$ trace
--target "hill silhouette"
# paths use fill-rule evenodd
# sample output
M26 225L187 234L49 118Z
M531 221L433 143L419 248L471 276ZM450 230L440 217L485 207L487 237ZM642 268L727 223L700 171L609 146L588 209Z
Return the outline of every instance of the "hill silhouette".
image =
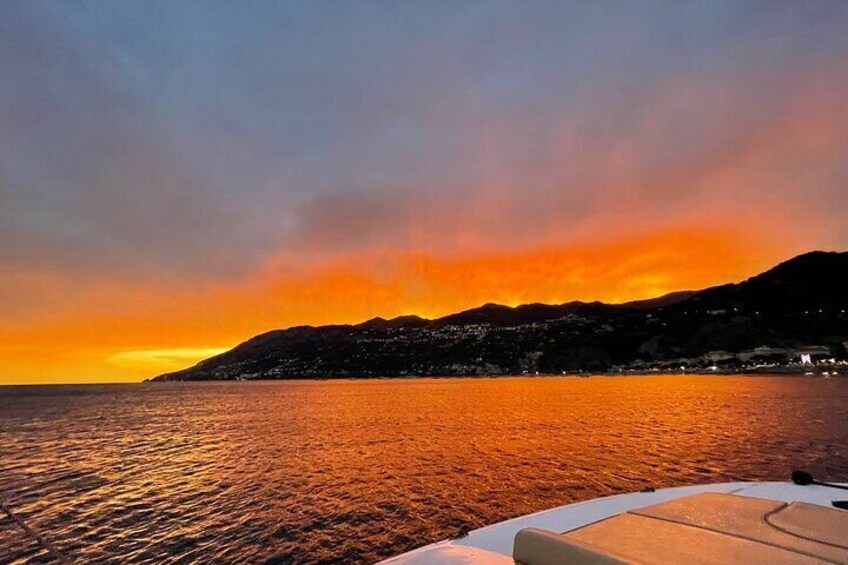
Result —
M357 377L378 376L512 374L522 372L604 371L670 367L734 367L753 362L786 362L806 351L819 356L845 359L848 336L848 252L811 252L794 258L742 282L695 291L676 292L658 298L619 304L576 301L558 305L530 304L512 307L492 303L432 320L410 315L392 319L374 318L358 325L302 326L268 332L184 370L162 375L155 380L191 380Z

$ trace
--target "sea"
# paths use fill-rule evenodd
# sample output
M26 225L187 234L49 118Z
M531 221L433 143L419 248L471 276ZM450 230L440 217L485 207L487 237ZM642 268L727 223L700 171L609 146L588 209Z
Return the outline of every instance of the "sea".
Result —
M187 563L371 563L471 529L568 503L647 488L744 480L788 480L791 471L803 468L823 480L848 481L848 377L663 375L657 376L532 377L232 382L0 387L0 529L0 563Z

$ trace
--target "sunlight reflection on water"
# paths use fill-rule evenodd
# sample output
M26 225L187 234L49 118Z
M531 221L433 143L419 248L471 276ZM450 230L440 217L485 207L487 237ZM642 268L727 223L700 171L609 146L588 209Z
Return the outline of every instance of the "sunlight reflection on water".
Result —
M463 526L475 527L578 500L641 488L751 479L786 479L793 468L804 468L825 479L848 479L848 378L665 376L661 377L448 379L21 387L0 387L0 498L65 553L84 562L369 562L456 534ZM4 515L0 521L0 562L49 561L49 556Z

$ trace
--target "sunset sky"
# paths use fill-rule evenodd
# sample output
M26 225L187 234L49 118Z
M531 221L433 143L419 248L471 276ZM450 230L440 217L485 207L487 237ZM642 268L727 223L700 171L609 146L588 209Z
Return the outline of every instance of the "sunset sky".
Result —
M804 251L848 249L848 2L475 2L95 2L4 0L0 10L0 382L135 381L187 365L270 329L302 324L348 323L409 313L432 317L489 302L623 301L740 280Z

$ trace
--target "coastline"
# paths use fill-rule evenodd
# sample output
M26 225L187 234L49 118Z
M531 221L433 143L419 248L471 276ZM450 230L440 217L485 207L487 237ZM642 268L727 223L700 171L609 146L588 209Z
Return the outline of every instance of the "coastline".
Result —
M848 377L848 363L842 364L806 366L802 365L760 366L733 369L687 368L685 370L666 368L635 370L568 371L559 373L530 372L504 374L500 373L417 375L365 375L359 376L343 375L311 376L272 378L200 379L169 380L145 379L140 383L203 382L254 382L299 381L356 380L403 380L426 379L479 379L510 378L597 377L673 375L680 376L698 375L731 376L787 376Z

